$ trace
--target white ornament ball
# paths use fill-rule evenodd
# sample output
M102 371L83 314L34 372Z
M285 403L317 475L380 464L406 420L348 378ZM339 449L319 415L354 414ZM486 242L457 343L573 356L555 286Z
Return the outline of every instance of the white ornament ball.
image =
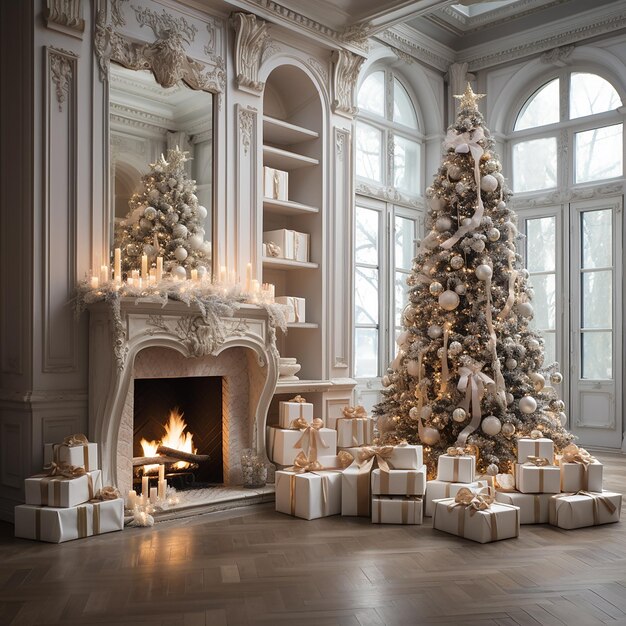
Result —
M559 412L559 418L560 422L563 427L566 426L567 422L567 415L563 412Z
M464 143L460 144L455 147L455 152L459 154L465 154L469 152L469 148L468 144Z
M207 275L207 269L205 266L201 265L197 267L198 275L199 278L202 279Z
M455 288L455 292L460 295L465 295L466 291L466 287L464 284L460 283Z
M427 405L422 408L421 413L421 418L425 420L429 419L431 417L432 413L432 407L431 407Z
M167 225L172 226L178 222L179 221L179 217L177 213L171 212L173 213L168 213L165 220Z
M505 397L507 405L511 405L514 401L514 395L509 392L508 391L505 395Z
M414 420L418 418L418 411L417 407L412 407L409 411L409 417Z
M388 387L391 383L391 382L388 375L384 375L382 379L382 383L383 387Z
M472 222L471 218L467 217L465 218L463 218L461 222L462 226L469 227L470 227Z
M563 381L563 375L559 372L553 372L555 373L551 374L550 379L552 383L557 385L562 383Z
M207 216L208 212L207 210L204 206L200 205L199 205L197 209L197 213L200 219L204 220Z
M452 341L449 346L448 351L450 355L455 356L461 353L462 349L462 347L461 343L457 341Z
M515 370L518 364L517 360L513 358L509 358L505 360L505 365L508 370Z
M406 367L407 368L407 372L410 376L414 377L418 377L419 375L419 370L418 361L414 360L408 360Z
M498 181L492 174L488 174L481 178L481 189L487 192L492 192L496 190L498 186Z
M175 252L174 250L174 255L176 259L180 262L182 262L188 257L188 253L186 249L183 246L176 248Z
M172 230L172 233L175 239L183 239L187 237L188 231L187 227L183 224L177 223Z
M459 407L453 410L452 416L453 420L458 423L461 423L465 421L467 417L467 413L466 412L463 408Z
M181 266L176 266L171 269L172 276L173 275L178 278L182 279L186 279L187 277L187 273L185 268Z
M526 318L531 318L533 315L533 309L532 305L528 302L521 302L517 304L516 309L519 315Z
M482 420L481 425L481 429L486 435L493 436L497 435L501 431L502 425L500 421L497 417L493 416L488 416Z
M520 273L524 279L528 279L530 276L530 275L529 271L525 268L521 270Z
M496 228L493 228L488 231L487 236L490 241L494 242L499 240L501 235L500 231Z
M534 388L536 392L541 391L545 386L545 379L543 375L535 372L536 373L531 373L529 377L533 383Z
M485 249L485 242L481 239L474 239L471 244L471 248L476 252L480 253L481 252Z
M476 268L475 273L478 279L482 281L488 281L492 276L492 271L491 267L485 264L481 264Z
M440 217L436 220L435 225L436 230L440 232L445 232L449 230L452 226L452 222L450 218L446 216Z
M463 267L464 265L464 260L461 256L457 255L454 255L450 260L450 265L452 269L457 270Z
M502 434L507 437L512 437L515 432L516 429L514 424L508 422L502 425Z
M429 327L427 332L429 337L432 339L436 339L442 336L443 332L442 328L439 326L434 324Z
M208 241L204 241L200 247L200 251L206 256L210 256L212 251L211 242Z
M462 169L458 166L453 164L449 166L448 167L447 171L448 173L448 177L452 180L457 180L461 178L462 174Z
M535 399L531 396L525 396L520 399L519 403L519 407L522 412L526 414L531 414L536 411L537 407L537 403Z
M425 427L422 438L422 442L427 445L434 445L438 442L440 438L440 434L438 430L434 428L430 427Z
M429 287L429 291L433 296L437 296L443 292L443 286L441 283L434 281L436 282L431 283Z
M189 245L192 250L198 250L202 247L203 239L200 235L196 234L195 234L190 237L189 236L188 243Z
M506 207L506 205L504 201L499 201L497 205L496 206L497 209L501 211L505 209ZM510 224L510 222L507 222L507 224Z
M532 351L537 351L540 349L541 345L539 341L535 339L529 339L527 343L527 347Z
M440 295L438 300L439 304L443 309L447 311L451 311L457 308L460 302L459 295L455 292L450 290L446 290Z
M141 218L139 222L139 226L144 230L148 230L152 228L153 226L152 222L149 220L145 218Z
M153 220L157 217L157 212L155 208L151 206L148 206L144 211L144 217L149 220Z
M499 468L497 464L493 463L488 466L486 471L487 475L492 476L496 476L499 472Z
M561 410L562 412L565 408L565 404L562 399L561 401L560 399L555 402L554 403L555 409L560 412Z
M173 177L168 179L168 184L171 188L175 188L177 185L178 181L174 178Z

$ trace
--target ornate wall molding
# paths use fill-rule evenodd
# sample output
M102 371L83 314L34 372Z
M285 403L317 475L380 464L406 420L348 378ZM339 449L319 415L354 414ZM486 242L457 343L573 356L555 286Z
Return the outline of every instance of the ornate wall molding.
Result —
M338 114L351 118L357 113L357 109L355 101L355 90L360 70L365 58L344 50L333 51L332 59L333 63L333 91L334 97L332 105L333 111Z
M404 60L419 61L445 72L451 64L455 62L455 55L453 50L421 34L418 42L414 35L416 31L403 27L395 27L376 35L376 38L392 49L395 55Z
M46 0L44 11L44 18L48 28L82 39L85 23L82 14L81 0Z
M625 191L623 182L616 182L603 185L597 185L593 187L579 188L570 189L563 191L556 191L534 195L530 197L523 197L515 196L511 202L511 206L516 210L522 210L545 206L549 206L578 201L589 200L599 198L607 198L622 195Z
M59 49L50 48L50 68L51 78L55 86L55 93L59 112L62 112L64 103L69 94L71 83L73 79L73 69L74 61L77 57L70 52Z
M238 88L249 93L258 95L262 93L265 83L259 80L259 70L263 54L268 44L269 35L266 22L257 19L255 15L241 12L237 12L232 14L232 22L236 32L234 53L236 81Z
M322 80L324 84L329 84L329 75L327 67L323 64L317 59L313 57L309 57L306 62L309 67L314 70Z
M239 111L239 128L241 137L241 141L244 153L247 157L251 144L253 127L256 114L256 109L247 109L241 108Z
M545 64L558 66L559 67L563 67L567 65L566 61L571 55L575 48L575 45L567 45L544 52L540 58L541 62Z
M424 210L425 206L422 199L411 197L398 191L398 190L392 187L379 187L360 182L356 186L356 193L374 198L407 206L413 208Z

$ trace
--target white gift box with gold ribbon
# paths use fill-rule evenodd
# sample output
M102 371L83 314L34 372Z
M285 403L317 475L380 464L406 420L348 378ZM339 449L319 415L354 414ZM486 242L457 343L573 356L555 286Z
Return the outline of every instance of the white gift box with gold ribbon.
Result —
M373 469L371 477L371 491L373 495L396 495L419 496L424 495L426 488L426 476L427 472L425 464L418 470L401 470L391 469L387 472L380 469Z
M461 455L441 454L438 459L438 463L437 480L449 482L471 483L475 481L475 456L465 454Z
M529 461L523 464L515 464L515 483L519 492L524 493L547 493L552 494L561 492L560 483L560 471L559 467L548 465L537 465Z
M521 438L517 440L518 454L518 463L523 463L527 461L529 457L546 458L550 464L554 464L554 444L552 440L547 438Z
M597 493L583 492L575 494L560 494L550 497L549 523L563 529L572 529L618 522L620 518L622 495L607 491Z
M483 488L488 486L487 480L480 480L469 483L451 482L436 480L431 480L426 482L426 491L424 507L424 515L430 517L434 514L434 500L449 498L454 497L461 488L468 488L474 491L478 491Z
M15 507L15 536L23 538L55 543L59 543L90 536L122 530L124 525L124 501L120 498L116 499L85 503L75 507L65 508L22 505Z
M275 476L275 489L276 511L308 520L341 514L342 473L332 471L321 471L298 473L286 471L276 471Z
M342 485L341 514L344 516L349 516L370 517L371 492L371 482L369 469L365 468L360 468L356 462L344 470L342 474ZM351 449L358 454L358 449Z
M314 405L308 402L298 395L287 401L283 401L279 402L279 426L284 429L295 428L294 422L297 420L305 420L308 424L312 423L314 416Z
M482 509L476 508L471 504L466 504L456 501L464 491L460 491L455 498L436 500L433 521L433 528L455 535L481 543L485 543L517 537L519 533L520 521L519 508L508 504L492 502ZM483 505L477 503L478 508Z
M74 466L83 466L85 470L90 471L99 469L98 458L98 444L88 442L87 438L81 434L77 434L66 438L62 443L52 444L44 444L44 465L48 465L53 462L60 463L64 463Z
M522 493L518 491L504 492L496 491L496 501L499 502L516 506L520 508L520 524L541 524L548 523L550 501L553 495L549 493L539 493L535 494L529 493Z
M332 456L337 454L337 434L335 430L324 428L315 429L317 434L311 433L311 442L303 441L304 434L303 430L284 429L271 426L267 428L268 436L267 450L269 459L273 462L282 465L291 465L300 451L304 450L308 457L314 460L320 455Z
M395 496L377 495L372 498L372 523L389 524L418 525L422 523L423 517L423 502L421 497L415 496Z
M292 296L280 296L275 298L275 303L285 305L289 307L286 316L287 323L306 323L306 299L304 298Z
M288 199L288 180L289 176L288 172L265 166L263 167L264 180L263 189L265 198L287 201Z
M370 417L356 417L354 418L341 418L336 421L337 431L338 446L343 447L354 446L371 445L374 434L374 420Z
M279 229L272 231L267 231L263 233L263 243L273 243L279 246L281 251L279 258L282 258L304 262L309 262L309 250L310 234L287 229Z
M93 498L101 486L101 470L94 470L75 477L60 475L35 475L25 480L25 504L65 508L77 506Z
M561 461L560 466L560 478L561 482L560 489L563 492L576 492L580 491L601 492L603 485L603 464L596 460L586 465L574 462L570 463Z

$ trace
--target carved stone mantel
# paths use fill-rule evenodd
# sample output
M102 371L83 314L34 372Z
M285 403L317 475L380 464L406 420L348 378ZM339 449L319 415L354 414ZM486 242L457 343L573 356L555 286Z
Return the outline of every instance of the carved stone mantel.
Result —
M99 443L104 482L125 490L130 486L132 455L132 405L135 368L139 353L147 349L158 348L159 359L171 357L185 373L169 373L166 377L191 375L196 365L206 375L227 375L219 370L226 350L237 347L244 358L240 368L248 371L249 393L244 405L248 415L234 414L230 419L248 422L227 425L225 436L237 428L243 434L232 459L225 458L225 470L237 463L236 455L241 447L250 447L267 460L265 448L265 430L268 409L278 380L278 353L275 346L275 332L264 309L251 305L244 305L231 317L218 318L219 332L204 322L198 309L180 302L169 301L164 307L159 302L145 302L131 298L123 298L121 304L121 319L125 337L117 336L110 306L103 302L90 305L89 386L89 438ZM237 388L232 388L229 393L236 396ZM118 358L124 353L123 362ZM229 480L225 471L225 483ZM252 360L254 367L247 365Z

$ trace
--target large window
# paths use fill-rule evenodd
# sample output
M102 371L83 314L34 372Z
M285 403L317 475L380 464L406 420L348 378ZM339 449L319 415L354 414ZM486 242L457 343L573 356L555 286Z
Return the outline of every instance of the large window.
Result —
M357 99L359 110L355 131L355 170L357 181L357 193L355 205L355 323L354 376L360 379L379 378L395 355L395 337L400 333L402 312L407 300L407 278L410 273L421 216L422 170L422 136L419 129L418 116L411 94L401 77L388 68L373 70L362 82Z

